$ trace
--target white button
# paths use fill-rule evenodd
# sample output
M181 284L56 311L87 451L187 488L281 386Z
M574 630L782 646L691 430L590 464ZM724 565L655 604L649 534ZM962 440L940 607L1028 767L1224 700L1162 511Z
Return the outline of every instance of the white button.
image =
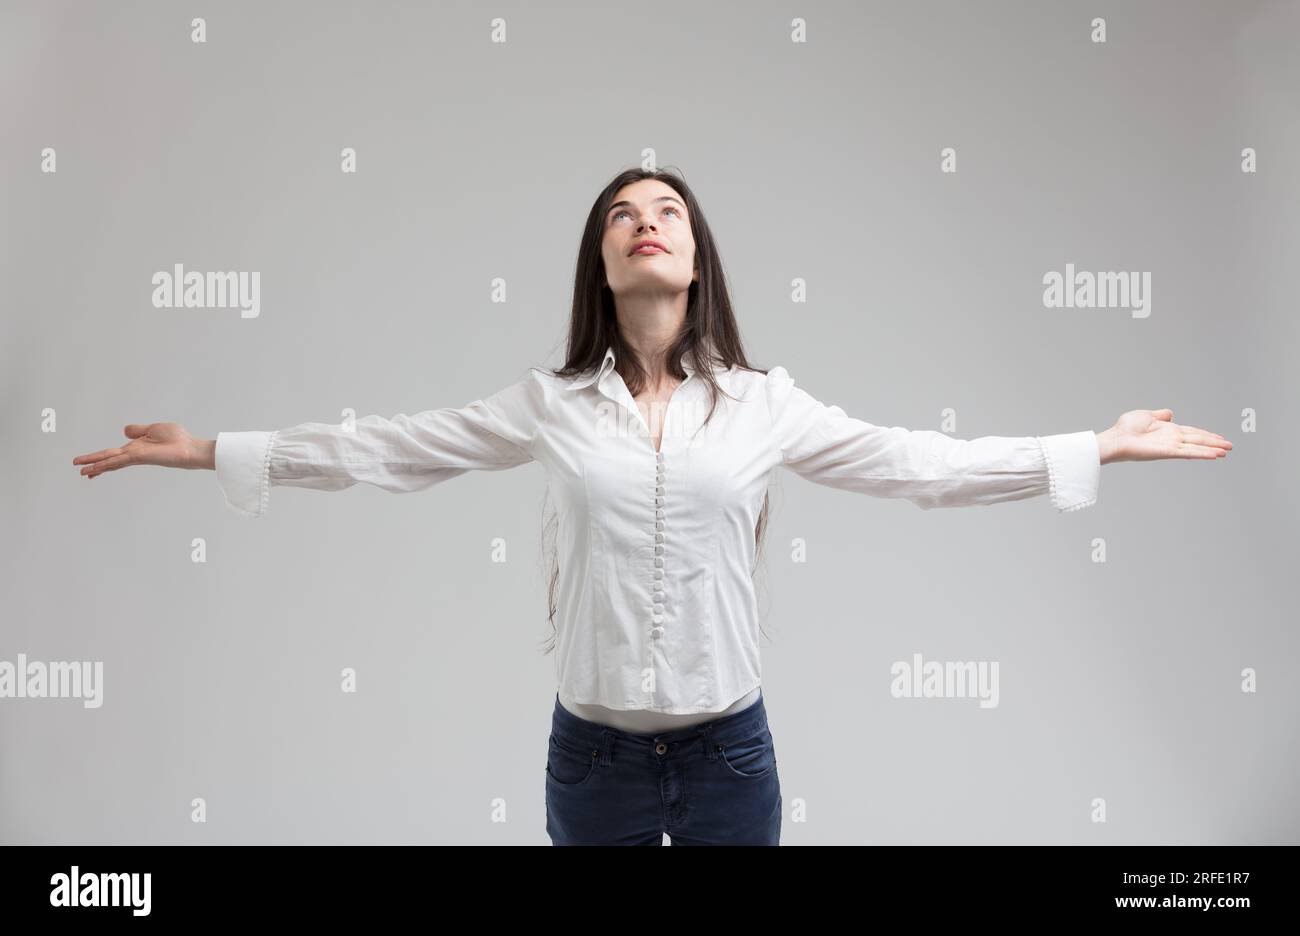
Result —
M655 496L655 502L656 506L662 506L666 500L662 496Z
M663 557L657 557L653 560L656 567L663 567Z
M664 522L661 520L657 520L655 524L655 530L660 531L664 529Z
M664 517L664 512L661 508L657 508L655 512L656 518L662 520Z
M662 636L664 632L664 627L657 626L652 628L651 632L654 637L658 638Z
M655 615L662 615L665 607L661 604L655 604L652 609Z
M663 579L663 569L656 569L654 575L654 579Z
M664 545L660 544L655 546L654 550L656 555L661 555L665 552Z

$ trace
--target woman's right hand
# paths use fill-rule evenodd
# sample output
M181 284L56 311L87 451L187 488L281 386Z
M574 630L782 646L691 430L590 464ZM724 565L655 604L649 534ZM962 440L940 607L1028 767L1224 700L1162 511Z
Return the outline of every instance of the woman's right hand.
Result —
M120 447L106 449L75 457L72 464L84 466L80 473L88 478L129 465L148 465L192 469L215 469L215 440L198 439L192 436L179 424L168 422L147 424L128 424L123 433L131 440Z

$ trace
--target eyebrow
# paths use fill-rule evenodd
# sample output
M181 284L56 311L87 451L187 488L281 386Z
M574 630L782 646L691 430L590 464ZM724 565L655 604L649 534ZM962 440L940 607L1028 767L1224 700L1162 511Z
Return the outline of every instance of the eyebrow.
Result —
M624 200L615 203L607 210L606 217L617 208L626 207L634 207L631 202ZM685 205L680 202L677 198L670 196L659 196L652 200L652 202L671 201L677 203L685 211Z

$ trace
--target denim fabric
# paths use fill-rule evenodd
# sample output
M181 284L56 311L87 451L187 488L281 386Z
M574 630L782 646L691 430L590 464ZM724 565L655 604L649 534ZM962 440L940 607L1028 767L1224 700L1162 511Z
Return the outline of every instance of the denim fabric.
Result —
M712 844L779 845L782 814L782 801L775 752L762 695L747 709L689 727L655 734L632 733L579 718L562 707L557 692L548 747L545 783L546 829L554 845L590 844L661 845L666 832L673 845Z

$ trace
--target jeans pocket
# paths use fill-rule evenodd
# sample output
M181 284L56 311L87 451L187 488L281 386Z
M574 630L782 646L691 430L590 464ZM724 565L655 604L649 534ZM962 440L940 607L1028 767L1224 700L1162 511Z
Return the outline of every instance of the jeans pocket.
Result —
M584 783L594 774L597 763L598 750L582 748L571 742L552 733L549 738L546 768L547 779L559 786L566 787L578 786Z
M719 745L718 759L732 774L750 779L755 779L767 776L776 769L776 759L772 734L766 726L761 732L750 737L724 745Z

